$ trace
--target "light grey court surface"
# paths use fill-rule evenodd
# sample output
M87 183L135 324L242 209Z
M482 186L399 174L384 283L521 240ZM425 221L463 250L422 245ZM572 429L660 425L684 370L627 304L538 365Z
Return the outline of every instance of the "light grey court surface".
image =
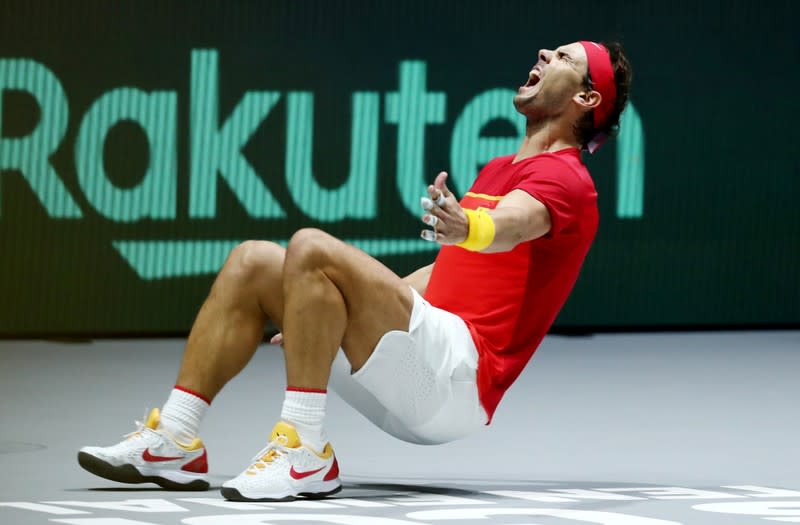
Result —
M332 523L347 524L497 523L539 525L597 524L622 525L800 523L800 331L714 333L601 335L588 337L548 337L498 410L493 424L467 439L447 445L431 447L409 445L382 434L335 396L329 399L328 431L341 465L345 490L330 500L267 504L225 503L216 490L199 493L170 493L152 485L125 486L94 477L78 467L75 454L82 445L116 443L150 407L163 404L175 378L184 343L179 340L95 341L75 344L31 341L0 341L0 525L62 523L83 525ZM263 346L245 372L215 399L201 434L209 450L210 468L217 485L238 473L264 444L280 410L285 382L280 348Z

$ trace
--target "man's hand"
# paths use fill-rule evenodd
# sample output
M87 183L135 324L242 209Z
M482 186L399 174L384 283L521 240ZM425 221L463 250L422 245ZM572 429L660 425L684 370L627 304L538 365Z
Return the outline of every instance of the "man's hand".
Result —
M436 178L434 184L428 186L429 197L422 197L421 205L426 212L422 217L422 221L433 228L433 230L423 230L421 235L423 239L445 245L454 245L462 242L467 238L469 231L469 224L468 219L455 197L446 186L447 172L440 172Z

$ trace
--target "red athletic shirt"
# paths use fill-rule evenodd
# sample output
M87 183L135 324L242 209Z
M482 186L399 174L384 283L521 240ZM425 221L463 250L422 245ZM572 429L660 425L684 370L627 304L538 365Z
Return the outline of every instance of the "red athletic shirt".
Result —
M509 252L487 254L469 251L455 246L443 246L438 255L424 296L431 304L460 316L469 328L479 353L477 380L480 399L490 420L502 397L524 368L555 319L573 287L584 259L595 236L598 224L597 196L594 184L577 148L570 148L550 153L544 153L513 163L514 155L494 159L485 166L461 201L462 208L494 208L503 196L515 189L525 190L549 209L552 230L544 236L518 245Z

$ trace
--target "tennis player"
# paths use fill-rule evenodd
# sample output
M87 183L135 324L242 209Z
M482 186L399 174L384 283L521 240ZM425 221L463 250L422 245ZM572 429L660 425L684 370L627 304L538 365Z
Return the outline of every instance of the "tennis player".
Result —
M277 501L331 495L341 490L338 462L323 428L328 386L376 425L399 439L418 444L437 444L459 439L489 424L502 397L529 361L573 288L598 226L597 194L580 151L594 152L616 129L628 97L631 69L620 45L581 41L539 51L538 60L512 102L527 119L526 133L517 153L491 160L459 202L447 186L447 173L440 173L421 200L424 238L442 245L435 262L402 279L371 256L317 229L298 230L285 249L268 241L247 241L231 251L194 323L175 385L161 411L154 409L145 422L122 442L110 447L83 447L78 455L80 465L98 476L126 483L154 482L167 489L208 489L208 455L198 433L204 415L221 388L247 365L261 340L268 319L283 331L272 341L283 344L288 382L280 420L274 427L267 444L237 477L223 484L222 496L235 501ZM259 402L241 409L248 414L247 429L261 418Z

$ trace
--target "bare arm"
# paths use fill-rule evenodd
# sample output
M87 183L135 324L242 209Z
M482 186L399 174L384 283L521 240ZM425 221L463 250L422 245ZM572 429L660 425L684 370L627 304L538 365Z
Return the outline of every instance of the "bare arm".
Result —
M486 210L494 223L495 234L492 243L481 251L485 253L493 253L509 251L519 244L543 236L550 231L552 224L549 211L545 205L524 190L516 189L504 196L493 210ZM446 199L442 206L433 205L422 218L426 224L435 225L435 240L444 245L459 244L465 240L469 232L469 221L465 213L453 195L447 188L445 182L447 174L443 172L438 175L434 184L428 187L430 202L434 202L442 194Z
M483 253L492 253L508 251L520 243L535 239L548 233L551 228L551 219L548 209L539 201L523 190L516 189L510 192L500 201L495 209L487 211L495 223L495 237L491 245L484 249Z
M420 295L424 296L430 276L432 272L434 264L432 262L431 264L423 267L417 270L405 277L403 277L403 280L416 290Z

